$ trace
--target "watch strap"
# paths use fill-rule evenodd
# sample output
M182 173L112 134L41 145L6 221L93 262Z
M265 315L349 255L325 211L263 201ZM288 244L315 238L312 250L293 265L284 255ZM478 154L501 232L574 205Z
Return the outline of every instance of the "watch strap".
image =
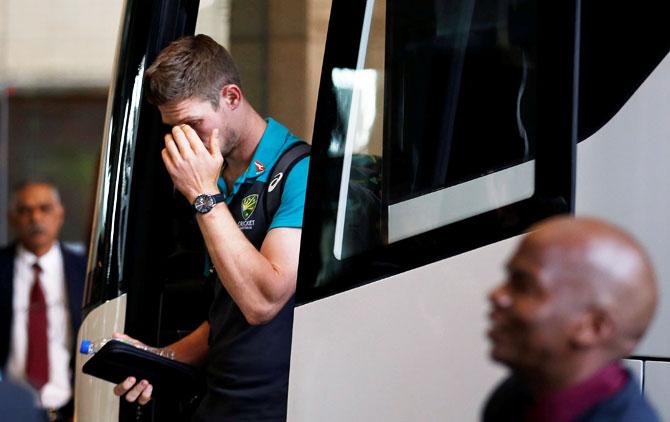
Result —
M216 204L220 203L225 202L226 196L224 193L220 193L212 195L211 196Z

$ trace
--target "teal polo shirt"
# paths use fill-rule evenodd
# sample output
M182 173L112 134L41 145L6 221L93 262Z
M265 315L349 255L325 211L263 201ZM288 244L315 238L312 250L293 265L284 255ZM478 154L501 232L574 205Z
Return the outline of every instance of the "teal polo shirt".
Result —
M285 420L294 300L292 296L272 320L260 325L250 325L222 284L217 282L214 286L214 299L210 308L208 320L210 325L208 361L206 367L207 391L196 413L196 420L266 421ZM219 189L225 196L231 212L238 224L245 236L256 248L260 248L268 231L275 227L288 227L301 228L309 160L301 158L284 177L284 184L278 208L271 220L263 208L267 197L273 168L285 150L300 141L283 126L271 119L267 119L267 127L262 136L248 168L232 185L231 192L227 191L223 178L219 180ZM254 197L256 202L250 212L245 216L243 206L245 199Z
M252 183L256 181L267 183L273 167L284 151L297 142L301 142L299 138L290 133L287 128L271 118L266 118L267 125L248 168L242 175L235 180L231 193L227 192L227 186L222 176L218 180L218 186L221 192L226 195L226 203L229 204L238 191L241 185L247 182ZM268 230L279 227L302 228L306 187L309 165L309 157L306 157L296 164L289 173L283 190L281 203L274 216Z

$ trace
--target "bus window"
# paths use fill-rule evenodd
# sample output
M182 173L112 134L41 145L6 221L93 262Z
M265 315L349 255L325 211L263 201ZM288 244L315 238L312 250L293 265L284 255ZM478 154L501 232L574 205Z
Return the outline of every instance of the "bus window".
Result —
M531 114L534 109L534 18L529 1L514 5L505 1L474 2L469 0L447 2L394 2L388 29L395 35L389 38L389 97L394 98L389 113L389 141L384 159L390 162L386 182L388 186L388 217L385 234L378 219L380 168L384 91L385 1L370 2L364 25L356 69L332 69L332 79L340 122L333 131L329 150L335 154L342 154L344 163L335 231L334 255L339 260L378 244L382 237L390 243L531 197L534 192L534 121Z
M574 144L572 101L554 102L551 94L567 87L572 92L574 41L574 5L542 6L535 0L369 0L355 9L350 9L346 28L343 13L333 4L314 136L310 186L303 243L304 263L297 292L306 299L330 294L519 233L532 222L553 214L572 210L572 149ZM550 24L552 15L561 19L563 40L551 32L558 24ZM418 253L422 258L409 258Z
M336 259L341 259L363 252L381 244L382 240L381 209L381 173L384 84L385 10L385 0L367 3L357 61L355 68L333 68L330 75L337 106L337 122L332 130L328 149L331 156L342 157L342 167L333 252Z
M391 129L388 146L388 158L391 162L388 180L389 190L388 241L393 242L531 197L534 192L535 109L535 19L532 1L482 1L462 0L446 2L425 1L397 2L390 24L394 36L389 47L391 80L389 85L391 97L396 99L389 111Z

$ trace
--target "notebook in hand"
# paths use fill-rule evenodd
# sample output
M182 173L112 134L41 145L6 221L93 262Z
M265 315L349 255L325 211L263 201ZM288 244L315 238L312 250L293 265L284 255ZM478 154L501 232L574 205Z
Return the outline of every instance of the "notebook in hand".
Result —
M154 386L153 395L158 396L168 395L177 396L190 394L202 383L202 379L197 368L184 363L154 354L118 340L110 340L83 365L83 372L101 379L117 384L125 380L128 376L132 376L139 380L146 379Z

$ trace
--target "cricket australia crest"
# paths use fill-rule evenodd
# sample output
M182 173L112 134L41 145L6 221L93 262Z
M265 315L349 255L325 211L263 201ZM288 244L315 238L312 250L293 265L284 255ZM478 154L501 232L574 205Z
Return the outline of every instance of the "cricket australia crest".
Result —
M251 195L245 196L241 202L242 217L246 220L251 216L255 209L257 205L258 199L259 194L253 194Z

